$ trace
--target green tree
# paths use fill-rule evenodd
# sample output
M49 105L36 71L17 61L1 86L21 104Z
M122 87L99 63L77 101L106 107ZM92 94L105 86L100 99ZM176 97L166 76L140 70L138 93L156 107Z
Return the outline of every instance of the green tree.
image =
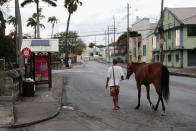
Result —
M54 16L48 18L48 23L49 21L52 25L52 28L51 39L53 35L54 25L58 23L59 20Z
M15 28L16 24L16 18L13 16L9 16L7 20L7 23L13 25Z
M40 36L40 32L38 24L39 25L40 25L39 22L40 24L39 20L40 16L39 17L40 12L39 14L40 10L39 12L40 9L39 4L39 0L24 0L21 4L22 8L23 7L29 4L34 3L36 4L36 9L37 13L36 11L37 15L36 20L37 25L36 23L37 27L37 38L41 37ZM44 2L52 6L56 7L57 6L55 2L57 1L55 0L41 0Z
M37 27L36 29L37 25L37 21L36 23L37 15L35 12L32 16L33 17L28 18L27 23L27 27L29 27L29 26L34 28L34 36L36 39ZM40 23L39 26L39 27L44 28L46 27L44 25ZM41 19L45 17L46 16L40 15L40 17Z
M0 0L0 29L1 34L4 34L5 35L6 21L4 18L3 11L2 12L3 9L1 7L7 3L9 1L7 0Z
M67 25L66 32L67 32L65 36L65 42L64 42L67 47L67 42L69 29L69 25L71 16L74 12L76 12L79 5L81 6L82 4L82 2L78 0L65 0L64 3L64 5L68 12L69 13L67 21ZM68 65L68 51L66 47L64 48L65 52L65 57L66 59L65 58L66 64L67 67Z
M14 30L9 33L10 38L11 37L15 36L16 38L16 18L13 16L9 16L7 20L7 23L14 26Z
M97 48L104 48L106 46L102 45L96 45Z
M128 34L124 33L118 38L117 43L117 45L118 55L122 55L122 56L126 55L127 49L127 35Z
M68 45L65 47L68 48L69 52L79 55L81 55L83 51L86 47L86 44L81 40L83 39L80 39L77 33L72 31L67 32L69 33L64 32L56 33L54 36L54 38L58 38L59 40L59 45L60 53L63 53L64 51L65 46L64 43L65 39L65 35L68 34Z
M96 46L96 44L91 42L91 44L90 42L88 47L90 48L94 48L92 47Z
M13 66L12 67L12 62L16 60L15 57L16 59L16 47L14 42L11 37L7 36L5 36L2 32L0 35L0 57L4 57L6 61L8 64L8 68L12 68Z

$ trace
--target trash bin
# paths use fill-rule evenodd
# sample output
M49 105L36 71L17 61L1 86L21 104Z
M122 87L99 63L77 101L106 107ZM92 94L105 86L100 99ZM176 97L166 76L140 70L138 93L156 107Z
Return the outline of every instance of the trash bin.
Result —
M35 82L31 81L23 81L23 89L22 87L23 93L21 94L25 97L33 97L35 94Z

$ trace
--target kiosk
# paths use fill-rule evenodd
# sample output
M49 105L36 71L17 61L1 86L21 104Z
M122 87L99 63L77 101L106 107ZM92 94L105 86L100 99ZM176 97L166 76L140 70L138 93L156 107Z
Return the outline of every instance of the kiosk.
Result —
M32 54L30 58L28 60L28 71L29 75L35 82L35 84L48 84L49 89L53 88L52 87L52 75L51 70L52 72L51 63L51 54L54 53L59 52L59 44L58 39L23 39L21 50L25 49L23 48L28 48L30 49Z

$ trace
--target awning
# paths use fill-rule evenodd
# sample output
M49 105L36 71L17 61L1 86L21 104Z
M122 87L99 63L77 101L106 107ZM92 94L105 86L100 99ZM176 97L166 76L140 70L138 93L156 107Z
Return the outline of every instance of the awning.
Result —
M37 52L49 52L53 53L55 52L59 52L59 43L58 39L23 39L21 49L22 52L22 49L27 48L28 48L32 51L31 52L39 53Z

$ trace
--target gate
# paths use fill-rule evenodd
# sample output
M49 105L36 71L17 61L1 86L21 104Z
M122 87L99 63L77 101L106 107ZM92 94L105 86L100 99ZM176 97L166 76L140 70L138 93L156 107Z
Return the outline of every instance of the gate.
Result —
M5 67L5 60L4 59L0 59L0 96L4 95L5 87L4 77L5 73L4 75Z

